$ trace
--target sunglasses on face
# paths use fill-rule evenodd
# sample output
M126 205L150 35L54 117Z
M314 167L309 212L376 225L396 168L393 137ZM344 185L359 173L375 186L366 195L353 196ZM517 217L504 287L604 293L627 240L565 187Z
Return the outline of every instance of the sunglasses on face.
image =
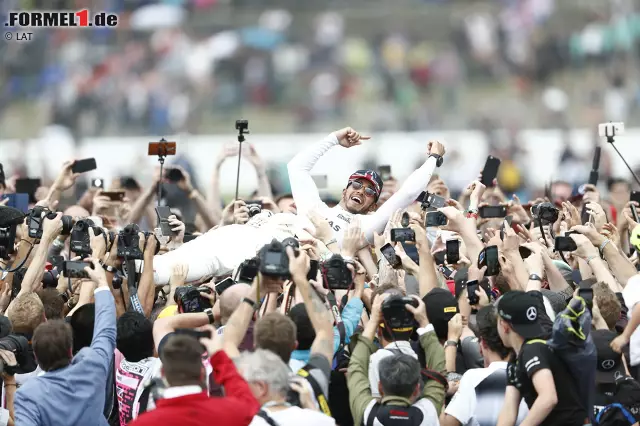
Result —
M376 196L376 192L373 188L369 187L365 187L364 190L365 195L369 197L374 197ZM361 182L357 181L353 181L352 184L353 189L358 190L362 189L364 186Z

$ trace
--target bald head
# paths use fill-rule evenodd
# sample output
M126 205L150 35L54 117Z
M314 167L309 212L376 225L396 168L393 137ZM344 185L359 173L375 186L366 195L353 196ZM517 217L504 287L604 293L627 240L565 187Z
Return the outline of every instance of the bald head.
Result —
M68 207L64 212L65 215L68 215L75 218L85 218L91 215L90 214L90 213L84 208L78 205L75 205Z
M237 283L225 290L220 297L220 307L221 323L225 325L233 313L240 304L243 298L247 296L248 292L252 289L250 285L243 283Z

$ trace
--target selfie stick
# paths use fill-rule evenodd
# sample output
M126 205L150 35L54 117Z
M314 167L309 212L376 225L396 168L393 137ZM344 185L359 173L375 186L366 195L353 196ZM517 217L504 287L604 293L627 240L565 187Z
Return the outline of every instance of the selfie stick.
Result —
M236 121L236 128L238 131L238 135L237 139L239 143L238 161L237 170L236 188L235 195L235 199L233 200L238 200L239 192L239 185L240 167L241 163L242 143L246 140L243 133L250 133L249 130L241 126L238 125Z
M160 141L160 149L158 153L158 160L160 164L160 180L158 184L158 188L157 203L159 207L160 202L162 191L163 169L165 158L167 154L164 147L167 146L163 144L167 142L163 137Z
M605 127L606 139L608 143L612 146L624 163L628 169L630 171L636 182L640 185L640 178L638 177L617 148L614 143L615 141L614 139L616 135L615 134L615 130L611 125L612 130L612 134L609 134L609 126Z

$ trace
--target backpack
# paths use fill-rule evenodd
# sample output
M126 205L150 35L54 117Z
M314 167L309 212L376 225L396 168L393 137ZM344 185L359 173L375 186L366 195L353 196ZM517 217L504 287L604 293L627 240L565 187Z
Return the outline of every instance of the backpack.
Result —
M550 339L545 341L538 339L531 340L526 343L546 343L566 366L575 381L579 396L591 419L593 420L593 410L595 398L595 388L593 384L596 380L597 358L596 347L590 334L591 326L591 315L587 308L584 299L580 297L574 297L567 306L556 318L554 322Z
M595 424L598 426L630 426L636 423L635 417L622 405L618 403L614 403L607 406L598 413L595 420Z
M364 421L364 426L374 426L377 419L377 421L384 426L420 426L424 419L424 415L420 409L412 406L401 406L383 405L379 403L375 403L372 407L368 417Z

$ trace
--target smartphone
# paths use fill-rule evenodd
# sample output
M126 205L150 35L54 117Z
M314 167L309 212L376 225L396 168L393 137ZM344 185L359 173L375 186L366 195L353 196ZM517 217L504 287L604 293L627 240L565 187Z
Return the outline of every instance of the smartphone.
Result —
M598 125L599 137L613 137L623 135L625 131L625 127L623 122L610 122L606 123L602 123Z
M506 217L507 213L506 206L483 206L478 208L478 213L481 218L502 218Z
M125 192L123 191L104 191L100 194L107 197L112 201L116 202L121 202L123 201L125 196Z
M590 221L591 217L588 212L586 205L585 204L582 208L581 215L581 221L583 225L587 224Z
M577 246L574 240L569 236L570 234L568 231L565 236L557 236L555 239L554 251L573 251L577 250Z
M591 311L593 306L593 289L589 287L590 288L583 288L581 282L581 287L578 291L578 296L582 297L585 301L588 309Z
M407 243L401 242L401 244L407 255L412 261L418 265L420 264L419 261L419 256L416 245Z
M28 194L30 203L36 203L37 201L35 197L36 190L41 186L41 179L37 178L24 178L22 179L17 179L15 185L16 193L23 193Z
M25 193L12 193L10 194L5 194L0 196L0 200L3 199L8 198L7 206L15 208L21 211L26 214L29 210L29 203L30 199L29 194Z
M500 229L500 236L501 240L504 240L505 234L505 228L504 221ZM511 227L513 218L512 216L506 216L505 218L505 222L506 220L508 226Z
M403 242L408 241L415 242L415 233L413 229L409 228L395 228L390 230L391 242Z
M631 191L630 200L631 201L636 202L640 204L640 191Z
M498 250L497 246L487 246L481 252L478 259L478 266L480 269L485 266L487 266L485 276L495 276L499 274L500 270L500 266L498 258Z
M640 223L640 222L637 211L636 206L632 204L630 207L632 215L633 218L636 223Z
M423 203L423 208L440 208L445 207L446 201L446 199L435 194L427 194L426 199Z
M163 141L161 142L150 142L148 148L148 154L149 156L153 155L162 156L176 155L177 147L176 142L171 142Z
M104 189L104 180L101 178L96 178L91 180L91 185L93 188Z
M401 261L399 257L396 253L394 247L389 243L388 243L381 247L380 251L387 261L393 268L397 268L401 265Z
M487 187L493 187L493 181L496 179L501 162L499 158L491 156L488 156L482 174L482 178L481 183Z
M442 266L445 265L445 256L446 252L443 250L444 251L439 251L435 253L433 253L434 263L435 261L436 265Z
M328 179L326 175L313 175L312 178L315 184L318 189L326 189L328 185Z
M83 269L88 266L92 268L92 265L88 263L80 261L63 261L63 275L68 278L89 278L88 273Z
M383 182L389 180L391 177L391 166L389 165L382 165L378 167L378 171L381 178Z
M215 284L215 290L218 295L221 295L223 292L236 283L231 277L228 277L218 283Z
M179 233L171 230L171 226L168 221L168 217L172 215L170 208L166 206L159 206L155 208L157 216L157 225L161 230L162 235L166 237L176 235Z
M319 260L310 260L310 268L307 275L307 279L310 280L317 280L317 276L319 264Z
M446 241L446 255L447 263L453 265L457 264L460 259L459 255L459 251L460 241L456 239Z
M467 289L467 295L469 302L470 305L477 305L479 302L479 296L475 293L479 286L477 279L472 281L468 281L466 285Z
M425 222L425 227L435 227L444 226L448 224L448 220L446 216L441 212L433 211L431 212L427 212Z
M88 159L77 160L72 164L71 171L74 173L83 173L97 169L97 164L95 158L86 158Z
M165 178L169 181L174 183L182 181L184 179L184 175L180 169L176 168L168 168L165 173Z

